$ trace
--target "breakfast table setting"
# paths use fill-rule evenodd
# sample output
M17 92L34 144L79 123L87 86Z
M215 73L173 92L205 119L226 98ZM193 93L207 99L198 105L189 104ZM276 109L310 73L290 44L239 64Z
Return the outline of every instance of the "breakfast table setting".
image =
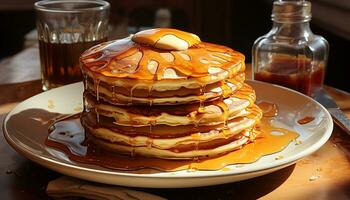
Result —
M349 199L348 189L350 188L349 137L345 132L335 125L331 138L316 152L300 160L295 164L267 175L262 176L243 181L221 185L205 187L166 189L131 188L131 190L141 191L170 199L231 199L237 196L243 199L276 199L280 198L301 199L309 198L318 199ZM2 199L44 199L48 198L46 191L47 186L49 182L63 176L63 175L45 168L29 160L19 154L6 143L2 131L0 143L2 159L1 164L1 179L0 177ZM1 79L2 81L0 86L2 93L0 104L1 124L7 113L22 101L41 92L40 67L38 46L34 46L24 50L18 54L1 63ZM350 116L350 94L332 87L325 86L326 89L335 100L343 112ZM248 62L246 74L250 80L251 66ZM17 76L12 74L21 74Z
M147 29L117 40L108 41L108 20L110 4L105 1L68 0L63 2L43 0L34 4L37 22L38 42L26 47L18 53L0 61L0 139L1 167L0 182L1 199L121 199L125 200L146 199L350 199L350 93L324 84L329 46L327 40L321 36L313 35L308 26L311 16L311 3L307 1L274 1L272 13L273 28L269 33L257 39L252 48L252 61L246 60L243 54L228 47L203 41L196 34L166 27Z

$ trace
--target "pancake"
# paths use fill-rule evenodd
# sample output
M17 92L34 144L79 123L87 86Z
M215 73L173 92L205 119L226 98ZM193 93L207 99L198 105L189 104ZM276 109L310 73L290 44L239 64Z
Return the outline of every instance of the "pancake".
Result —
M184 51L165 51L161 49L152 48L133 42L131 37L123 39L100 44L84 52L81 57L82 69L83 74L87 77L110 84L115 86L133 88L141 88L159 91L177 90L182 87L191 89L200 87L230 78L244 69L244 56L240 53L226 47L207 43L201 43Z
M245 83L245 74L244 55L227 47L200 41L199 37L193 34L173 29L150 29L126 38L100 44L84 52L81 57L81 66L84 77L84 109L81 119L82 124L86 131L87 138L103 148L116 153L132 156L139 156L154 157L166 159L204 159L221 155L239 149L244 145L255 140L257 132L254 127L259 123L263 113L254 103L256 98L254 90Z
M101 115L115 118L114 124L134 126L147 126L150 124L160 124L173 125L171 126L192 124L201 125L205 124L210 125L220 123L222 123L225 115L229 119L244 113L245 109L255 101L255 94L252 88L245 84L241 89L237 91L229 97L225 99L219 99L215 101L206 103L199 113L199 104L186 104L181 106L181 112L179 112L179 107L169 106L151 106L153 107L145 106L115 106L103 101L97 102L93 96L88 93L86 95L85 108L92 108ZM243 91L249 94L244 97Z
M222 145L215 148L206 149L190 150L192 151L179 152L166 149L160 149L154 148L147 146L133 147L107 142L104 140L96 139L96 144L106 149L117 153L124 154L132 156L138 155L148 157L154 157L166 159L199 159L219 156L224 154L241 148L245 144L249 143L249 137L250 133L249 133L240 137L227 144Z
M227 120L227 123L214 124L196 125L180 125L174 126L162 124L150 124L147 126L132 126L118 125L114 123L114 119L112 118L101 116L97 117L94 112L90 112L83 115L83 126L89 126L89 130L97 130L108 129L115 133L121 137L126 136L131 137L142 136L146 136L150 138L159 138L164 139L180 137L191 136L200 132L209 132L212 130L221 130L225 129L227 130L232 129L231 132L236 129L232 128L240 127L237 130L240 131L251 126L256 124L259 120L261 116L261 111L255 105L248 108L235 117L231 119ZM225 135L229 134L226 130L227 134Z
M139 104L159 105L176 104L181 104L192 103L202 101L206 101L215 99L219 97L227 97L242 86L245 78L244 73L241 73L233 78L204 86L201 88L188 89L183 87L177 90L163 91L162 92L142 89L123 88L118 86L112 86L100 81L98 85L89 79L85 83L87 91L93 95L98 99L102 99L112 104L118 105Z

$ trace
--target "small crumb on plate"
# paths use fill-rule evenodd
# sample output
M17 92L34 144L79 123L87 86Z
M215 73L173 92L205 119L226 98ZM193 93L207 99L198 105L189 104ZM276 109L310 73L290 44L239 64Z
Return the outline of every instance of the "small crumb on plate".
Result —
M284 158L282 155L278 155L280 156L275 157L275 160L280 160Z
M320 176L318 175L313 176L309 177L309 181L314 181L320 178Z
M302 142L301 140L295 140L295 145L299 145L303 143Z
M52 100L48 100L48 106L46 106L50 109L52 109L56 106L54 106L54 101Z

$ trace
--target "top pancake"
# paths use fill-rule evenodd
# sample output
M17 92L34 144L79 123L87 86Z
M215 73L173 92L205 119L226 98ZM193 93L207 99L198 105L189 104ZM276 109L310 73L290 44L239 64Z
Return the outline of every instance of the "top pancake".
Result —
M158 91L177 90L182 87L191 89L200 87L230 78L239 73L244 71L244 57L242 54L224 46L201 42L198 37L192 34L172 29L153 29L141 32L133 36L118 40L108 42L92 47L81 55L82 70L85 75L116 86L150 89Z

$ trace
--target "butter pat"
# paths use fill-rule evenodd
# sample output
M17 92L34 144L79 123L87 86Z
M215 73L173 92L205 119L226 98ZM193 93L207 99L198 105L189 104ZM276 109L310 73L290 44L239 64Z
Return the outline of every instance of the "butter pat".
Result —
M190 33L182 31L176 30L177 29L158 28L160 29L151 29L139 32L134 35L133 34L132 41L140 44L152 46L159 49L170 50L174 50L178 51L187 50L188 48L201 42L199 37L197 35Z
M154 44L154 47L161 49L170 50L187 50L189 47L188 43L186 41L179 38L173 35L166 35L162 37Z

